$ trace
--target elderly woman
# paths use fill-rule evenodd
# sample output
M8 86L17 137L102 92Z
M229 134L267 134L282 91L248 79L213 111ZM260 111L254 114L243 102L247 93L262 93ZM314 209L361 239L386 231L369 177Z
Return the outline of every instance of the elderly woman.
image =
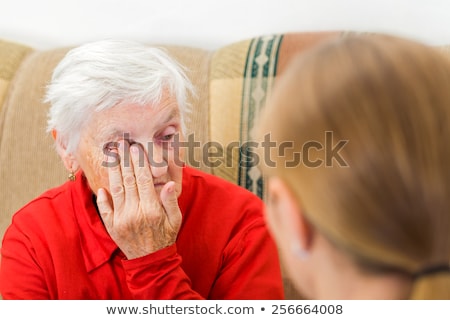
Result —
M0 289L4 299L283 299L283 288L276 248L264 224L261 201L249 191L181 164L183 149L177 147L178 137L183 134L187 92L191 89L191 85L179 66L162 51L131 42L101 41L84 45L70 51L55 70L46 96L51 105L47 127L55 139L56 149L69 173L68 182L39 196L16 213L3 239Z
M448 146L450 135L450 60L441 53L418 43L383 35L361 35L329 41L296 58L277 84L259 127L260 139L269 131L273 141L292 141L294 146L284 157L272 155L276 162L275 166L262 168L268 176L268 223L280 248L287 271L304 297L315 299L450 299L450 150ZM305 149L311 141L315 143L302 158L310 161L295 167L284 165ZM328 154L330 146L342 145L337 153Z

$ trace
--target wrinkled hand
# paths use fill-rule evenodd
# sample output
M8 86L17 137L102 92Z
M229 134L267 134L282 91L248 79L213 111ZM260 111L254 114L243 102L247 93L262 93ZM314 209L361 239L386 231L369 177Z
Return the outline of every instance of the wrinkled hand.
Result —
M110 164L108 169L110 198L105 189L98 189L97 203L100 214L107 231L128 259L141 257L174 244L181 225L182 216L178 204L175 188L175 183L171 180L162 187L159 197L156 191L148 159L142 147L137 144L129 145L128 141L121 141L118 150L118 158L113 160L121 164L111 165L111 158L108 159ZM144 163L139 163L139 154L144 154ZM127 155L129 161L124 161Z

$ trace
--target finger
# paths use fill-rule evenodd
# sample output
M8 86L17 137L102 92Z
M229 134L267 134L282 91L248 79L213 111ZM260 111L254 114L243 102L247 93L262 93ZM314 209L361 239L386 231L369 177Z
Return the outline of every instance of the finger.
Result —
M140 201L142 206L149 208L150 205L157 201L156 194L153 183L153 178L150 169L147 157L146 157L144 149L139 144L134 144L130 147L130 151L133 164L134 174L136 181L137 188Z
M138 196L136 183L133 166L132 162L130 158L130 144L125 140L120 141L119 151L120 159L121 159L120 166L125 196L126 201L129 201L136 204L139 200Z
M122 206L124 201L124 194L120 164L121 160L117 153L116 153L116 157L112 157L112 155L108 155L108 169L109 189L113 204L114 208L118 208ZM114 153L118 151L113 151Z
M107 230L111 230L109 229L112 228L114 219L114 211L110 202L106 191L102 188L100 188L97 192L97 197L96 201L99 212L100 215Z
M182 215L178 203L177 195L175 189L175 182L171 181L166 183L161 191L161 201L165 210L168 220L170 224L174 229L178 231L181 225Z

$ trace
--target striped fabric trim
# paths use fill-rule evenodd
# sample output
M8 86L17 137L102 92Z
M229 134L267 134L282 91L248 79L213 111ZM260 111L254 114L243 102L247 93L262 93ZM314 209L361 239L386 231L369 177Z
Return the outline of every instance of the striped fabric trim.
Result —
M265 198L263 177L261 172L254 162L254 146L249 142L256 142L252 135L252 130L269 94L276 74L277 67L278 54L283 35L273 35L253 39L249 47L244 74L243 93L241 105L241 131L240 141L242 142L239 157L239 167L238 184L251 191L261 198Z

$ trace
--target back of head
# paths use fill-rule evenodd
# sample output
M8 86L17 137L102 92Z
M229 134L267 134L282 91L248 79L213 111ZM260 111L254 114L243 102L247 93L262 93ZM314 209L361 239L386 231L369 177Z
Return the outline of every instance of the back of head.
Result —
M414 282L411 297L418 299L450 299L450 150L447 146L450 136L450 60L438 51L416 42L385 35L360 35L331 40L296 58L278 82L261 121L260 136L270 131L273 141L293 141L295 146L281 157L271 157L278 163L272 168L263 168L267 174L279 175L290 187L304 210L308 220L336 246L348 253L362 269L369 272L399 272L410 275ZM305 151L305 146L312 141L320 143L323 148L316 148L302 158L322 160L312 167L304 162L298 166L289 168L285 164L296 153ZM346 145L339 150L339 160L333 149L341 140ZM433 273L417 275L422 272L436 267Z

